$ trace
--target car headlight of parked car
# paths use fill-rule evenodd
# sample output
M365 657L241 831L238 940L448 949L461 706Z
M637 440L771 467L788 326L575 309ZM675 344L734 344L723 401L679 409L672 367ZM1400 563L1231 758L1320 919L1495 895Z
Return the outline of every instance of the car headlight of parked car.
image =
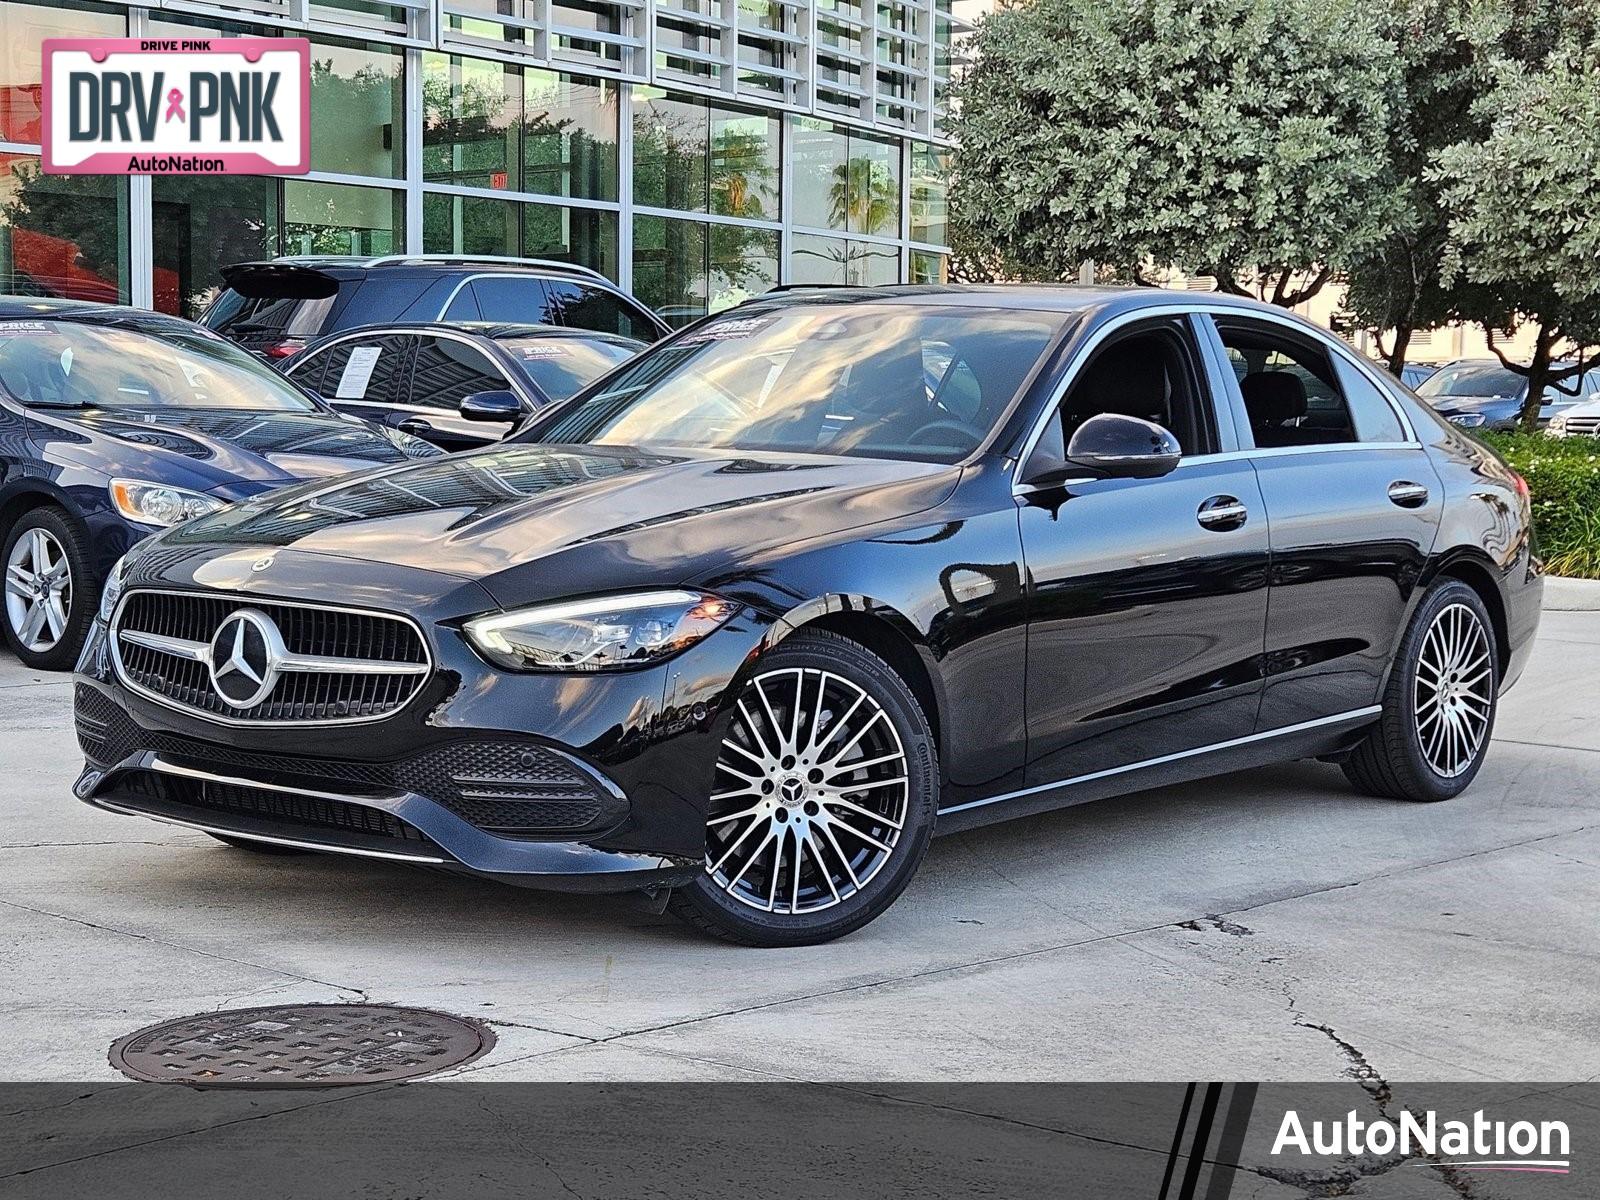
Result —
M1447 418L1450 422L1462 427L1473 428L1480 427L1485 424L1485 416L1481 413L1464 413L1450 414Z
M1560 414L1552 418L1545 430L1547 436L1560 438L1566 436L1567 418L1565 414Z
M118 512L128 520L152 526L165 527L216 511L224 506L224 502L214 497L190 490L151 482L126 479L112 479L109 488L111 499Z
M492 663L516 671L593 672L643 666L677 653L706 637L733 615L738 606L720 598L695 591L665 590L537 606L474 618L464 625L472 644Z

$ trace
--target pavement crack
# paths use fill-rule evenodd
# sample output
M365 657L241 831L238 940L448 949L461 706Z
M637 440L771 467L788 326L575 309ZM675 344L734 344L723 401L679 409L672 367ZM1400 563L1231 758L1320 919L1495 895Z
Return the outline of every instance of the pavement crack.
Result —
M60 920L94 930L166 947L217 961L278 975L290 979L360 996L364 1003L367 998L367 991L248 960L237 958L147 934L103 924L6 899L0 899L0 904L36 915Z

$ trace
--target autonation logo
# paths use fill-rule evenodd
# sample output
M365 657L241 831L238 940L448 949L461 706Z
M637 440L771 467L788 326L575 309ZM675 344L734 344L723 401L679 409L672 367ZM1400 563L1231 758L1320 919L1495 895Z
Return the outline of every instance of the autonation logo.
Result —
M1387 1157L1397 1152L1403 1157L1425 1157L1431 1164L1465 1170L1567 1174L1570 1169L1570 1135L1567 1123L1557 1120L1539 1122L1490 1120L1480 1109L1468 1120L1441 1120L1430 1110L1420 1117L1407 1110L1395 1121L1384 1119L1363 1121L1353 1109L1337 1121L1313 1120L1308 1129L1296 1110L1286 1110L1271 1150L1273 1157L1295 1152L1306 1157L1349 1156Z

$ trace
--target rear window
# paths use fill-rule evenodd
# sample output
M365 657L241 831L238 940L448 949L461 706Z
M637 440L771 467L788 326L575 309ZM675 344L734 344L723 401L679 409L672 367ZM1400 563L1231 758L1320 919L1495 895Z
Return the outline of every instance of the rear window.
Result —
M338 294L339 281L319 273L299 270L289 271L274 270L234 274L200 319L200 323L222 334L244 342L289 337L311 338L321 332Z

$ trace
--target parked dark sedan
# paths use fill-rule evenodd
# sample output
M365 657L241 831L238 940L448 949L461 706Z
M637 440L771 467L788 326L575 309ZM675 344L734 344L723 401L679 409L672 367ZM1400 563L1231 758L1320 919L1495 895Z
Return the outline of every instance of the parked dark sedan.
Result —
M857 929L888 908L914 873L933 833L1286 758L1327 757L1364 793L1425 802L1457 795L1482 765L1499 696L1524 668L1542 592L1523 481L1329 334L1275 308L1224 297L1140 290L901 287L775 294L687 328L497 447L259 498L170 530L124 562L81 665L77 723L87 763L76 794L108 811L145 814L244 843L375 855L552 888L646 891L704 930L759 946L819 942Z
M467 324L374 325L328 337L289 361L283 371L298 383L323 396L335 409L392 426L452 451L479 447L502 439L527 417L557 401L568 399L586 385L640 352L646 344L631 338L557 326L471 323Z
M23 662L41 670L71 667L93 615L108 568L134 543L160 529L281 485L440 453L423 441L337 414L237 347L191 323L138 310L66 301L0 298L0 542L5 560L4 635Z
M1508 369L1496 359L1461 359L1446 365L1416 387L1416 393L1450 422L1465 428L1509 431L1517 428L1528 388L1527 377ZM1590 370L1582 376L1570 376L1558 384L1547 385L1541 403L1537 426L1545 429L1555 417L1600 392L1600 370ZM1556 363L1554 370L1572 368L1573 363Z

